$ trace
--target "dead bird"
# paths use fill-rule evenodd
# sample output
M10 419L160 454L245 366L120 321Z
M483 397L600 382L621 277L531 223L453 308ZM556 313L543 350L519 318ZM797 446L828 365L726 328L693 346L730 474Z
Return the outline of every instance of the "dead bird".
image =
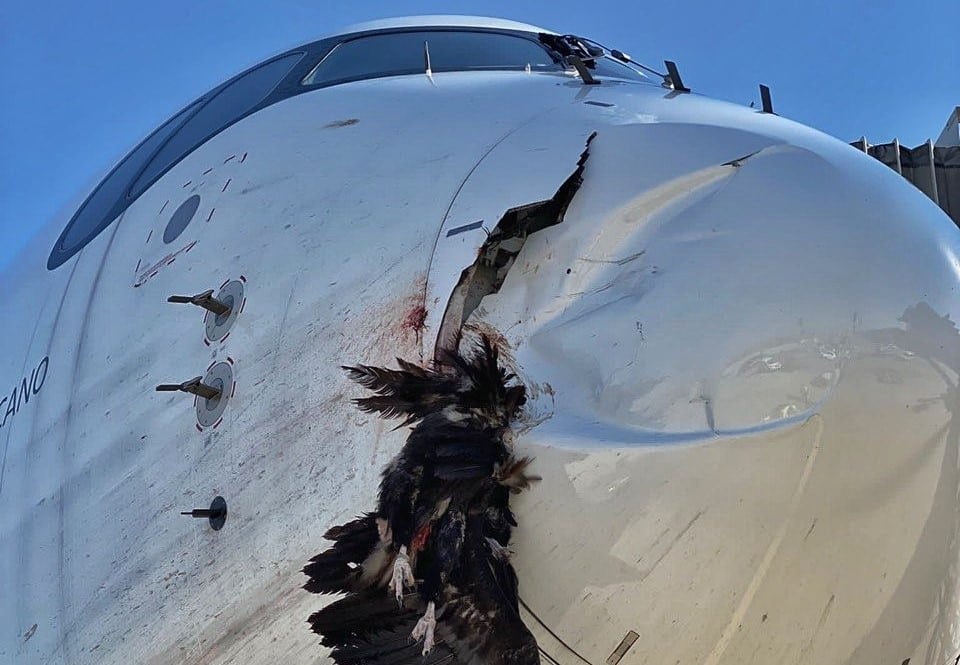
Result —
M519 616L516 576L507 549L516 521L509 507L510 496L540 479L527 473L531 459L513 457L504 438L525 400L525 389L500 365L497 347L484 335L469 357L449 351L430 369L398 359L399 370L360 365L344 368L351 378L375 394L354 400L360 409L414 425L402 449L382 473L377 509L324 534L334 545L313 558L303 570L309 579L304 588L315 593L346 593L345 597L314 613L308 620L339 664L421 662L471 662L525 664L540 663L537 643Z

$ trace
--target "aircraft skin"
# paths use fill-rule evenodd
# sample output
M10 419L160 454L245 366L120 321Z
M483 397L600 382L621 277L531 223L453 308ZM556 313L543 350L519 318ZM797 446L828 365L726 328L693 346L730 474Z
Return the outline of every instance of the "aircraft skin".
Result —
M407 435L351 404L362 392L339 368L345 364L391 365L395 356L428 362L450 328L494 333L530 396L514 438L518 453L533 456L541 482L513 501L519 524L512 544L526 623L540 642L543 663L664 663L945 664L960 656L958 463L960 342L957 332L960 241L955 226L937 206L883 165L831 137L781 117L644 82L604 78L589 86L573 71L440 71L355 81L291 97L238 120L178 161L82 250L51 271L47 259L73 210L47 227L0 277L4 343L0 363L0 663L324 663L328 657L304 621L326 601L303 591L302 566L325 546L323 531L373 507L380 471ZM459 286L505 212L554 197L582 160L582 180L560 221L515 241L516 258L474 309L456 300ZM243 285L226 338L211 340L204 310L166 298L218 290L230 281ZM216 362L230 367L216 421L199 420L194 395L154 389L204 374ZM541 29L504 22L443 17L389 22L367 27L476 25L537 33ZM179 513L207 506L224 496L229 512L221 530ZM196 209L179 234L171 216L183 204Z

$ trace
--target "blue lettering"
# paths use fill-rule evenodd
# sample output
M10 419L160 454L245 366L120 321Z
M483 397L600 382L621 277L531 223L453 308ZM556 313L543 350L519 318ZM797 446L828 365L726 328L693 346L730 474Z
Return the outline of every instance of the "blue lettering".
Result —
M19 412L20 406L28 403L31 395L36 395L45 383L49 365L49 357L45 356L31 373L29 378L23 377L19 386L15 385L9 398L3 397L0 401L0 411L6 403L3 419L0 423L0 428L6 425L9 418Z
M49 361L49 357L45 356L37 366L34 376L31 381L32 389L33 394L37 394L42 387L46 379ZM37 377L40 377L40 368L43 368L42 377L37 382Z
M31 392L31 390L28 386L27 378L23 378L21 384L20 391L18 399L19 399L21 404L25 404L28 403ZM19 409L19 403L17 408Z
M8 418L11 414L15 414L17 409L17 390L18 389L14 388L10 399L2 422L0 422L0 427L3 427L6 423Z

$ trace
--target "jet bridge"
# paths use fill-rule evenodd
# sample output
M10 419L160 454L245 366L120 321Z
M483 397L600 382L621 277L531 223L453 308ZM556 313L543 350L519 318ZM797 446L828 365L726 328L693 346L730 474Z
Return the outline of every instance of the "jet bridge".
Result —
M851 144L882 162L904 177L940 206L960 227L960 107L956 107L948 119L945 127L935 143L931 139L911 149L904 146L896 139L889 143L871 145L864 136Z

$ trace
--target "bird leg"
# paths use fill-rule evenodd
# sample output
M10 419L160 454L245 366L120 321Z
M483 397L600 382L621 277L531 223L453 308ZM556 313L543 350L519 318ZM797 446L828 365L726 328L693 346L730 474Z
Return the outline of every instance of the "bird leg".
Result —
M495 539L487 537L486 540L491 549L493 556L504 561L511 559L511 553L509 549L503 546Z
M388 542L392 540L392 531L387 520L382 518L377 518L376 523L379 537L382 542Z
M502 485L508 488L511 493L516 494L529 487L533 483L541 480L541 477L534 475L527 475L526 470L532 462L532 458L526 457L518 459L511 455L505 460L503 464L497 466L494 473L494 478Z
M415 587L415 579L408 555L406 546L401 546L400 550L394 560L392 577L387 589L394 591L398 604L402 605L404 592L404 585L411 587Z
M435 608L435 602L429 601L426 611L415 626L410 636L418 641L423 638L423 646L422 655L427 656L435 645L434 638L434 633L436 625Z

